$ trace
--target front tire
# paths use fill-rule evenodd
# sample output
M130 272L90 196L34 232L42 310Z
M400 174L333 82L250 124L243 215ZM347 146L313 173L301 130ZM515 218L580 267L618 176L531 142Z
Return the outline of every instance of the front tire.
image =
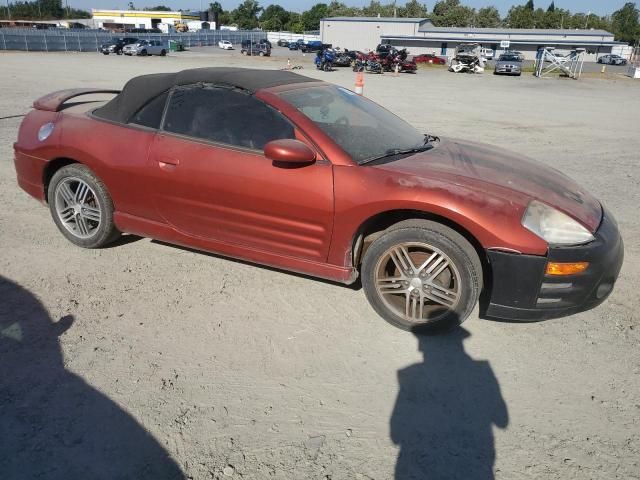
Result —
M470 315L478 300L482 286L482 267L475 249L461 234L439 223L423 220L410 220L401 222L389 228L371 243L364 256L361 269L363 289L370 304L381 317L393 325L404 330L420 333L452 328L462 323Z
M104 184L88 167L78 164L71 164L60 169L53 176L48 187L48 201L51 214L56 225L63 235L72 243L83 248L100 248L112 242L120 236L120 232L116 229L113 219L113 202Z

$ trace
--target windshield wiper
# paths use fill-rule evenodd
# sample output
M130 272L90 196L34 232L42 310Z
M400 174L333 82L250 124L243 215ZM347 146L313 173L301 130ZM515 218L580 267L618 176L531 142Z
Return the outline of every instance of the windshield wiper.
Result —
M425 137L424 141L424 145L426 145L430 144L434 142L439 142L440 140L441 139L437 136L431 135L427 133L425 133L424 136Z
M418 147L407 149L392 149L379 156L373 157L365 160L359 163L361 165L367 164L375 161L394 156L406 154L423 152L434 148L434 146L428 143L420 147Z

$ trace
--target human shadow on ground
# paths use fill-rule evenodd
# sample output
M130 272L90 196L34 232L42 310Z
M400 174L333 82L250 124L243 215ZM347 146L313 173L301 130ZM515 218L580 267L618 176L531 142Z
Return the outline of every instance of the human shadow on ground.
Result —
M113 480L117 479L154 480L184 479L184 475L165 449L132 417L114 402L65 368L58 338L73 325L73 317L67 316L54 323L39 301L30 292L0 275L0 479L5 480L45 479L50 480Z
M398 371L399 392L390 422L391 439L400 449L395 470L395 480L489 480L494 478L493 468L495 457L493 426L504 429L508 424L508 411L497 380L488 362L474 360L464 351L463 340L470 336L467 330L460 328L443 335L431 336L418 336L418 349L424 353L424 361Z

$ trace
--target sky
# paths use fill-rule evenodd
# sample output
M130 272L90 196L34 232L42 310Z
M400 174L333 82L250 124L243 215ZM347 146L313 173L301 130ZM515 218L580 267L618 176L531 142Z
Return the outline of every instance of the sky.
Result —
M600 15L607 15L622 7L627 0L555 0L556 8L564 8L574 12L590 12ZM138 8L160 5L165 5L171 8L198 11L201 5L206 9L211 0L133 0L134 5ZM62 0L67 2L70 6L89 10L93 8L108 9L106 8L126 9L130 0ZM331 0L259 0L260 5L265 6L273 3L278 4L289 10L301 12L320 2L329 3ZM510 6L516 4L524 4L526 0L461 0L464 5L479 8L486 6L496 6L504 17ZM225 10L233 9L242 1L236 0L219 0ZM361 6L369 4L369 0L341 0L349 6ZM547 8L551 0L533 0L536 7ZM436 0L421 0L421 3L426 3L430 12ZM380 0L384 5L392 0ZM398 0L398 5L403 4L404 0Z

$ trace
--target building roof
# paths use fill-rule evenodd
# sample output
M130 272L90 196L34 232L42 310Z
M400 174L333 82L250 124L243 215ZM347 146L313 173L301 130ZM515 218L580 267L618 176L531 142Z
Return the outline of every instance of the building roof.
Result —
M557 45L576 46L607 46L626 45L626 43L609 40L593 40L565 39L547 39L542 38L538 39L510 39L510 45L528 45L551 46ZM397 40L401 41L406 40L430 42L440 42L445 43L449 42L470 43L481 43L485 44L498 43L500 40L490 36L478 37L469 37L459 36L455 37L445 36L438 36L434 37L420 36L388 35L381 35L381 39L392 41Z
M572 29L531 29L509 28L481 28L459 27L438 27L427 25L419 27L419 32L440 33L458 33L462 34L467 33L481 34L518 35L554 35L577 36L613 36L613 34L604 30Z
M356 17L341 16L337 17L332 17L322 18L321 21L341 21L348 22L346 21L357 22L370 22L393 23L421 23L430 21L428 18L406 17Z
M135 77L127 82L120 93L102 107L94 111L95 116L120 123L127 123L134 114L143 106L157 96L175 86L202 83L231 86L245 90L249 93L254 93L259 90L289 84L308 82L317 82L317 80L288 71L248 69L229 67L211 67L184 70L176 73L167 73L151 74Z

